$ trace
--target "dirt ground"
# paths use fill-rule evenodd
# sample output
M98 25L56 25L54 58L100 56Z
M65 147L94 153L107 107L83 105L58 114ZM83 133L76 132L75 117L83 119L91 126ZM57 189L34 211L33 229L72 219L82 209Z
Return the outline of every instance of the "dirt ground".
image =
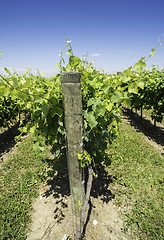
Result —
M31 212L32 222L28 227L27 234L27 240L62 240L73 239L75 231L73 228L73 224L76 220L73 215L71 209L71 197L69 191L69 183L67 169L60 173L56 173L55 177L39 188L39 196L33 203L33 211ZM110 179L110 172L107 172L103 166L100 166L99 170L99 177L94 179L91 193L91 197L87 211L83 233L83 240L125 240L129 239L123 234L123 220L121 214L121 209L113 203L115 197L113 193L111 180ZM123 119L127 124L131 124L137 131L142 131L145 135L145 141L146 141L161 152L161 155L164 155L164 129L163 125L158 125L154 128L151 121L146 118L140 119L135 117L135 115L125 110ZM16 148L14 138L9 138L8 133L0 133L1 137L0 140L0 155L1 165ZM18 134L16 129L14 129L13 135ZM69 235L69 238L65 237Z
M64 171L55 175L53 179L51 179L39 188L39 197L33 201L33 211L31 212L32 222L28 227L27 234L27 240L61 240L72 239L76 230L72 227L77 220L72 213L71 206L71 198L69 190L69 182L67 170L65 169ZM120 209L114 205L113 201L114 197L110 189L111 185L110 176L102 165L99 170L99 178L95 178L93 182L91 197L86 214L85 223L83 233L83 240L100 240L104 239L109 240L126 240L122 233L123 227L123 222ZM14 139L19 133L17 126L13 126L10 132L6 129L0 131L0 166L17 151L17 147L28 135L22 136L19 142L15 143ZM70 237L66 239L66 235Z
M40 188L40 195L33 204L32 223L30 226L30 231L27 235L27 240L65 240L64 235L71 236L67 239L73 239L75 231L72 224L75 220L71 210L71 197L69 193L69 183L67 170L60 175L58 175L44 187ZM102 165L99 170L99 178L94 179L91 194L91 200L87 210L83 234L83 240L124 240L128 239L123 232L123 220L121 214L121 209L113 203L114 197L115 197L112 193L111 188L112 184L110 180L110 173L106 171ZM161 152L161 155L164 155L164 126L159 123L155 129L152 122L149 118L145 117L141 119L129 111L125 111L124 114L123 119L127 124L131 124L136 130L144 133L145 141L146 141Z
M27 234L27 240L60 240L64 239L64 235L66 234L71 237L68 239L73 239L74 233L73 224L76 220L72 213L71 208L71 197L69 193L69 184L67 171L65 170L62 174L57 176L45 186L39 189L40 194L33 204L32 220L32 224L28 227L32 230ZM122 232L123 228L123 221L121 217L120 209L113 204L114 195L110 192L110 175L107 177L107 173L103 167L100 168L99 171L102 177L94 180L92 190L91 196L91 200L87 209L86 218L84 228L84 235L83 239L88 240L117 240L126 239Z

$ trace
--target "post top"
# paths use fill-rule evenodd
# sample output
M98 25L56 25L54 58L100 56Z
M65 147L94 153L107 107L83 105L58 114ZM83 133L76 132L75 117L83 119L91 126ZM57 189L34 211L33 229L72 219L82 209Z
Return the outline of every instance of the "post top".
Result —
M73 71L71 72L64 72L60 74L62 84L63 83L78 83L80 82L81 72Z

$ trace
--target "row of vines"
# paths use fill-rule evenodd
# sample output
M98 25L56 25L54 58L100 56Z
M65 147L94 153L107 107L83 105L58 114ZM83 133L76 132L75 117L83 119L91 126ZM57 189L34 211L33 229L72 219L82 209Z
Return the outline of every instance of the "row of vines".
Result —
M57 169L66 162L66 136L64 112L63 100L60 75L61 72L81 72L81 85L83 113L83 137L84 151L77 156L81 166L84 167L93 164L96 171L96 164L103 162L108 165L109 161L105 151L110 143L115 139L119 131L120 116L122 112L122 106L126 106L137 109L152 109L151 115L154 120L160 122L162 121L164 114L164 69L160 70L154 66L151 70L146 70L146 61L149 59L142 58L132 67L125 70L121 73L109 75L95 69L92 63L89 63L85 57L81 58L75 56L72 49L71 42L66 39L67 43L66 49L67 49L68 60L66 65L63 56L63 49L60 54L60 61L56 66L59 70L58 74L51 78L45 78L38 72L37 76L33 75L30 70L20 76L16 72L12 73L5 67L6 74L0 76L0 127L6 128L19 121L19 126L20 134L17 139L24 133L30 132L35 135L35 140L33 146L36 151L43 151L44 149L39 140L39 136L42 135L46 144L52 146L51 152L54 156L53 166ZM153 56L157 47L152 49L150 56ZM28 121L23 121L25 116L28 117ZM75 238L80 240L80 237Z
M144 109L151 110L151 116L155 123L156 122L161 122L164 116L164 69L159 70L159 69L154 66L153 67L151 71L147 70L145 70L141 73L140 80L141 78L144 86L144 88L139 89L138 93L134 94L133 95L131 99L131 107L136 109L137 110L141 110L141 118L142 116L142 110Z
M152 109L152 118L159 122L162 121L164 114L164 69L160 70L154 66L151 70L145 70L146 64L145 58L140 59L135 65L118 74L109 75L99 71L94 68L92 63L89 63L85 58L81 58L74 56L70 41L67 41L67 54L69 58L67 65L63 57L63 50L60 55L60 61L56 66L61 72L76 71L81 72L81 85L83 106L84 132L84 147L96 163L104 160L107 143L112 141L118 133L118 124L120 120L121 106L124 104L137 109L143 108ZM29 131L35 134L36 138L34 147L43 150L36 136L43 135L46 143L52 145L52 152L56 160L62 160L62 162L66 160L65 126L63 112L63 105L61 88L60 73L51 78L45 78L39 74L35 76L29 71L20 76L16 72L12 73L5 67L6 74L0 76L0 127L9 127L14 122L18 120L18 117L27 113L30 119L25 126L20 127L21 134ZM151 55L154 55L155 49L152 49Z

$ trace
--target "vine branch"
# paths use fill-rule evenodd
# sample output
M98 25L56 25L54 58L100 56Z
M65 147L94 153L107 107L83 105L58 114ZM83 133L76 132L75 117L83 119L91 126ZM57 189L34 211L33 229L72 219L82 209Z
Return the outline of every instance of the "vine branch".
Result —
M77 233L75 237L75 240L80 240L82 232L81 234L81 232L82 226L83 228L84 222L85 214L88 203L90 196L91 189L92 185L93 177L93 171L92 167L89 167L88 170L89 176L87 184L87 188L85 200L82 210L81 214L79 227L77 231Z
M33 93L29 93L22 90L20 92L30 96L34 96L39 97L43 99L48 100L48 99ZM13 89L14 89L18 90L16 88L11 85L7 79L5 79L1 74L0 76L3 80L4 81Z
M155 52L160 45L164 42L164 40L160 40L155 48L152 49L152 52ZM145 61L146 63L150 57L153 56L151 53L150 54Z

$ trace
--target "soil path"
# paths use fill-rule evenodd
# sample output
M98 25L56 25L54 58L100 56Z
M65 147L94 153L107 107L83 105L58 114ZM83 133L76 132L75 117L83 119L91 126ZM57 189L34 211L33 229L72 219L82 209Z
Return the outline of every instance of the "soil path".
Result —
M72 224L74 219L71 210L71 198L69 194L69 188L67 170L60 175L55 176L52 182L40 189L40 195L34 203L33 208L34 210L32 214L32 223L30 227L31 230L28 234L27 240L63 240L65 233L71 237L67 239L73 239L73 234L74 232ZM110 173L106 171L102 165L99 170L99 178L94 180L91 195L91 200L88 209L88 214L86 217L86 221L84 231L84 240L125 240L127 239L123 232L123 221L121 217L121 212L119 207L115 206L113 202L114 196L110 190L112 184L110 180ZM141 119L133 113L126 109L122 118L124 122L133 126L136 130L144 133L144 140L154 147L164 155L164 126L159 123L155 129L152 122L148 117L145 116Z
M72 214L71 207L71 198L69 192L69 188L67 171L65 170L62 174L58 175L44 187L40 188L40 195L35 201L33 205L32 224L29 226L31 230L28 234L27 240L62 240L65 234L71 237L67 239L73 239L74 232L73 225L74 218ZM110 175L105 170L102 165L99 171L101 178L95 179L93 184L90 203L88 207L88 213L86 217L85 225L84 230L84 240L100 240L104 239L109 240L117 240L126 239L122 232L123 228L123 222L121 216L120 209L113 204L114 195L110 192Z
M28 227L27 240L62 240L65 234L70 235L69 239L73 239L74 231L72 222L75 220L72 214L71 207L71 197L69 191L69 183L67 170L65 169L64 171L55 175L53 179L46 182L45 185L40 187L39 192L39 197L33 201L33 212L31 212L32 222ZM114 197L110 189L111 185L110 177L110 173L105 170L105 169L102 165L99 170L99 178L95 179L93 183L90 203L87 210L83 235L84 235L83 240L100 240L104 239L109 240L126 240L122 233L123 229L123 222L120 209L114 205L113 201ZM1 129L0 136L0 166L15 153L16 153L18 144L28 135L23 136L17 144L14 140L15 136L19 135L18 126L11 127L11 131Z
M27 240L64 240L64 234L71 236L67 239L73 239L74 231L72 222L74 218L71 211L71 197L69 191L68 171L65 169L64 171L55 175L53 179L48 181L45 185L40 187L39 196L33 203L33 212L31 212L32 222L29 226L27 236ZM121 215L121 209L113 204L114 196L112 193L112 184L110 180L110 173L102 166L98 169L99 174L98 178L94 179L91 194L91 199L87 211L84 229L84 240L127 240L123 233L123 221ZM144 133L144 139L164 155L164 126L159 124L155 129L149 118L144 117L142 120L134 114L127 110L124 113L123 119L127 124L131 124L136 130ZM17 144L14 141L14 135L18 134L17 128L12 130L12 139L9 132L0 132L0 156L1 162L3 162L16 151Z

